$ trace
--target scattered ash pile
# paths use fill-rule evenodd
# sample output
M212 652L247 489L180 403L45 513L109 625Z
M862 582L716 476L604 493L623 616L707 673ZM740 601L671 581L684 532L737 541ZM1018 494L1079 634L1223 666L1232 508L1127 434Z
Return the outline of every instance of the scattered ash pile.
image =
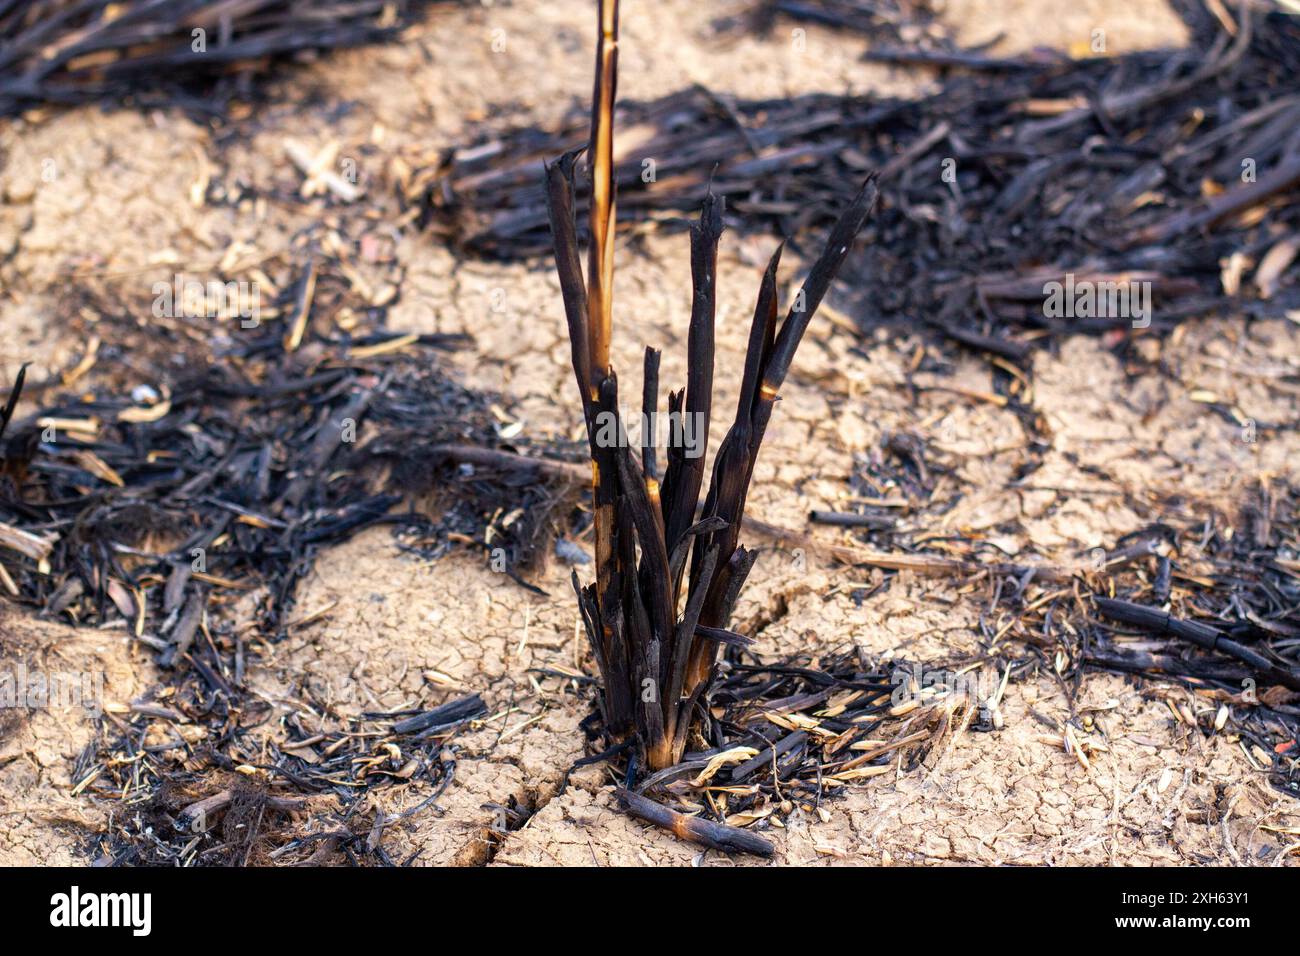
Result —
M980 49L961 48L955 43L939 15L941 5L935 0L763 0L740 16L717 22L723 30L745 28L765 32L775 29L784 21L819 25L871 39L871 46L862 57L877 61L942 66L983 66L997 61L983 55Z
M1140 693L1167 706L1172 720L1189 737L1233 733L1246 761L1279 792L1300 797L1300 536L1300 492L1289 486L1260 486L1256 497L1236 513L1212 513L1174 499L1146 505L1153 521L1103 553L1084 555L1074 567L989 561L978 540L953 540L948 554L921 553L910 539L917 530L864 520L884 517L870 508L835 515L852 544L833 549L838 559L875 567L872 585L853 592L857 601L888 588L897 571L947 579L980 607L978 651L923 662L873 658L859 646L815 659L757 660L742 648L730 648L703 705L705 749L691 751L674 767L653 774L615 759L636 789L622 794L629 812L699 843L730 851L770 854L772 846L756 833L733 828L777 825L793 803L817 810L855 780L932 765L958 736L1002 729L1001 703L1008 685L1045 675L1057 682L1070 710L1065 721L1029 709L1042 728L1037 739L1074 757L1085 771L1109 748L1107 707L1085 703L1081 690L1085 674L1097 670L1142 677Z
M164 679L123 713L103 713L98 735L78 761L76 793L102 796L117 806L110 834L95 841L93 855L114 863L233 864L303 858L340 849L353 860L389 863L381 844L384 818L358 825L352 814L369 788L427 780L438 794L450 781L455 759L444 746L461 726L486 712L477 693L423 711L339 717L308 683L300 689L307 707L340 728L321 737L290 716L291 739L307 749L267 747L259 728L285 716L245 684L264 647L312 617L295 611L295 588L320 550L376 525L390 525L403 545L428 559L464 542L501 551L504 571L520 581L537 566L556 529L574 519L575 486L561 466L565 448L548 445L549 470L538 470L527 439L506 440L496 410L504 400L461 387L438 366L436 351L466 345L458 337L319 332L301 316L305 290L298 282L274 306L290 320L229 332L234 320L199 331L192 320L139 319L140 310L112 302L85 303L68 314L96 316L82 363L29 390L31 395L64 392L29 414L17 415L24 375L8 395L0 428L0 585L8 599L46 617L85 626L124 629L154 654ZM337 827L305 839L272 839L285 815L327 797ZM250 767L268 774L269 786L249 780ZM162 371L161 379L144 380L140 370Z
M683 228L707 186L726 198L731 224L804 238L822 235L868 171L880 169L881 206L842 278L854 295L856 320L865 327L887 322L929 326L966 345L1022 362L1036 345L1061 334L1130 328L1166 331L1185 318L1227 311L1275 317L1300 308L1293 264L1300 216L1292 188L1300 179L1300 101L1290 92L1300 64L1300 17L1245 9L1239 22L1222 22L1193 4L1184 12L1195 39L1187 50L1074 60L1036 57L968 63L935 94L921 99L814 96L763 102L733 101L700 88L621 108L626 148L616 157L619 218ZM430 229L472 254L507 259L542 255L550 249L539 163L583 144L586 120L578 110L561 129L490 130L409 180L405 199L423 205ZM1125 309L1118 316L1099 306L1053 311L1047 286L1055 281L1076 306L1074 289L1111 285ZM587 197L580 183L577 218L582 223Z
M969 599L981 601L981 654L947 662L950 668L990 667L1012 679L1035 671L1053 675L1072 706L1072 727L1051 726L1065 747L1086 754L1090 727L1075 710L1080 682L1088 668L1152 678L1143 691L1168 700L1173 718L1195 732L1214 733L1228 726L1239 735L1247 760L1285 794L1300 794L1297 742L1300 738L1300 491L1290 480L1259 480L1243 503L1225 506L1200 499L1120 491L1125 504L1148 523L1107 547L1080 554L1074 567L1006 563L987 533L968 537L952 532L937 543L930 533L961 492L934 493L945 464L918 436L892 436L883 452L863 460L850 485L860 505L846 512L813 512L811 521L844 528L845 539L893 562L870 558L867 563L953 578L976 586ZM900 501L915 503L904 521L891 505ZM1185 695L1170 692L1177 684L1191 691L1197 705L1189 708ZM888 585L882 576L859 600Z
M430 361L431 349L462 346L458 337L374 334L287 350L278 331L250 332L228 351L169 372L167 381L137 384L126 392L91 387L8 422L3 436L4 488L0 519L8 550L4 585L15 599L51 616L94 626L121 615L141 639L174 656L186 652L206 600L231 592L264 589L258 610L259 626L269 634L281 634L296 582L308 569L314 552L374 524L393 524L430 555L446 550L448 534L505 550L505 567L514 575L535 565L546 529L562 518L544 489L563 447L536 464L526 457L529 439L503 440L493 397L461 387ZM133 366L146 363L149 348L100 346L101 355L128 355ZM427 498L440 504L433 517L409 505ZM494 515L518 518L487 533ZM21 378L8 400L12 407L23 390ZM180 640L171 632L187 617Z
M336 862L340 853L352 865L404 865L412 860L392 860L382 843L385 831L433 805L454 779L458 757L452 742L460 728L488 713L479 694L469 694L428 710L408 713L364 713L330 732L312 732L290 717L291 737L282 747L248 740L262 724L281 718L268 703L239 695L237 686L224 694L203 686L203 679L181 679L163 703L133 703L130 714L110 715L102 737L87 747L74 771L78 791L116 801L107 832L86 839L86 851L97 865L219 866L317 864ZM367 795L382 787L427 783L429 795L400 814L386 815L367 806ZM186 718L204 732L196 744L172 729L173 740L156 742L149 726L163 722L172 727ZM326 715L331 714L328 700L311 700Z
M274 62L325 50L393 40L431 0L342 0L325 9L293 0L256 0L234 4L220 0L46 0L17 2L0 2L0 115L42 103L64 104L130 100L140 105L179 104L217 114L229 95L247 96L256 90L252 80Z

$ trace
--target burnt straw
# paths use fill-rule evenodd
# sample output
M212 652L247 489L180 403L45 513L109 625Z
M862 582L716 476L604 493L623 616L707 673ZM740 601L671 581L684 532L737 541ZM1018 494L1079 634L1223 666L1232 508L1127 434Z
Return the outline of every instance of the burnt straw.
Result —
M70 369L20 368L9 388L0 385L0 636L11 660L26 660L19 615L120 634L142 665L141 690L118 710L104 710L68 771L80 798L114 810L85 832L84 851L99 865L282 865L293 862L398 865L390 832L431 809L457 777L456 738L512 680L451 696L441 682L396 710L346 707L333 683L305 674L294 677L287 708L258 694L259 675L274 671L274 644L331 616L335 603L300 606L300 586L322 554L372 528L390 528L396 548L427 563L460 546L501 555L501 571L527 587L557 531L565 530L582 477L574 478L576 444L502 434L498 415L509 399L461 385L436 353L472 344L465 335L392 333L376 309L346 333L325 321L336 309L359 305L359 294L337 282L347 254L319 250L313 321L295 350L272 322L222 338L222 318L153 316L138 299L75 283L63 294L64 335L94 342ZM425 795L395 816L372 804L374 792L397 786L421 787ZM296 299L303 267L289 261L282 290L269 306L278 310Z
M601 708L605 733L613 744L633 742L637 758L656 771L671 767L681 759L695 715L709 686L720 645L748 645L748 639L728 629L736 599L756 556L737 541L748 488L766 428L801 338L876 201L875 177L870 177L839 220L784 320L778 323L776 277L780 248L772 257L760 284L735 418L715 456L712 479L700 509L705 467L703 449L696 455L671 442L662 478L652 449L643 449L639 464L628 448L618 406L618 377L610 362L614 233L613 126L617 61L617 3L602 1L590 141L586 149L592 176L588 265L585 281L581 270L575 211L575 153L567 153L545 167L552 238L592 460L596 543L596 582L584 587L573 577L582 617L603 681ZM722 231L723 200L709 192L691 232L692 305L688 335L688 378L685 390L669 395L669 415L687 415L706 436L713 412L717 250ZM659 353L646 349L642 413L649 417L657 406Z
M393 4L369 0L337 0L326 6L290 0L107 0L0 0L0 116L41 103L67 104L132 97L139 102L180 102L202 107L219 116L221 94L247 90L249 76L264 71L269 63L317 51L391 40L434 0L399 0Z
M938 92L922 97L810 94L791 99L746 100L696 85L653 101L620 103L620 120L637 131L637 147L615 153L619 219L643 231L676 229L695 208L706 185L725 199L737 227L799 236L820 234L857 192L865 170L878 169L881 197L858 256L845 267L843 311L866 331L882 325L927 330L973 349L1024 365L1037 349L1079 332L1106 335L1131 326L1130 315L1059 315L1045 307L1048 283L1148 283L1154 306L1145 335L1169 334L1183 322L1213 313L1279 319L1300 305L1293 268L1300 205L1290 200L1300 179L1300 105L1293 78L1300 67L1300 19L1277 10L1242 8L1226 24L1198 3L1178 4L1191 38L1189 47L1070 59L1054 53L993 59L972 51L894 47L893 59L934 68ZM542 255L549 247L544 196L535 172L540 158L571 150L586 137L585 116L577 111L555 124L510 127L496 117L438 164L413 177L405 199L423 205L430 228L467 253L505 261ZM861 30L868 19L847 16L852 0L775 2L779 13ZM1252 260L1267 264L1255 278L1236 282L1223 263ZM580 182L575 210L581 221L589 199ZM655 157L654 176L645 175L644 158ZM873 32L869 58L883 55Z

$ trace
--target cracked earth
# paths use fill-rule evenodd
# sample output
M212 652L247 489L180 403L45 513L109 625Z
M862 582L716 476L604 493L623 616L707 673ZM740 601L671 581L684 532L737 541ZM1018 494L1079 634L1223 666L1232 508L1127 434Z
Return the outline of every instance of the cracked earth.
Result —
M325 131L360 161L367 193L359 204L323 217L345 242L359 242L370 227L365 209L391 210L401 170L450 146L490 115L551 120L590 88L586 4L530 2L433 11L398 44L332 55L272 83L271 98L219 137L178 112L39 111L0 129L0 389L30 360L35 380L75 365L86 343L62 325L69 288L91 284L141 302L154 281L267 250L280 255L322 215L310 202L264 201L232 207L195 204L190 197L202 177L292 192L299 179L283 156L286 139L320 145ZM1034 355L1030 403L1045 423L1047 447L1031 484L1009 489L1030 450L1022 417L987 397L995 370L985 358L953 350L916 362L923 338L885 329L859 337L833 308L818 318L801 349L757 468L749 510L764 521L803 529L809 509L843 506L854 464L901 431L936 436L951 502L934 530L987 531L1002 551L1068 565L1152 521L1140 505L1178 492L1191 512L1239 500L1260 476L1283 475L1300 454L1294 433L1249 445L1192 393L1210 390L1260 421L1295 420L1300 396L1280 378L1297 373L1300 329L1290 323L1190 322L1166 341L1143 340L1145 367L1127 369L1100 339L1077 337ZM387 530L373 529L323 554L296 597L302 615L324 612L277 644L259 643L246 679L253 694L322 731L361 711L433 706L462 693L481 692L490 714L458 737L455 781L432 804L423 783L372 792L373 812L392 818L383 842L391 858L423 865L756 865L684 844L614 811L608 771L595 766L564 774L583 755L588 696L556 669L592 673L565 567L556 560L535 579L549 596L530 595L467 550L430 562L402 551ZM1039 738L1070 711L1059 683L1048 674L1009 686L1001 732L958 735L916 771L875 777L821 807L792 806L777 829L775 864L1269 864L1286 844L1276 829L1300 824L1300 808L1271 791L1236 740L1190 729L1170 706L1195 702L1178 686L1089 672L1078 694L1110 746L1087 767ZM578 436L558 286L548 266L470 262L408 226L391 234L402 290L387 322L393 331L471 333L476 345L445 359L466 384L503 393L511 415L537 436ZM975 646L982 595L902 572L884 589L881 574L761 541L765 548L737 611L735 627L758 638L757 654L827 653L856 642L873 654L935 660ZM896 94L926 90L924 74L859 62L861 39L808 27L808 55L791 53L787 26L759 36L724 26L745 4L666 1L652 24L644 0L625 0L621 94L648 99L699 81L726 95L777 96L819 91ZM0 863L88 863L90 838L118 808L75 795L74 764L97 730L82 711L0 712ZM1013 0L951 0L946 18L963 43L1000 39L999 52L1069 46L1104 21L1117 52L1180 42L1183 26L1159 0L1027 4ZM684 235L633 234L620 245L614 364L638 370L643 343L663 348L662 383L684 382L687 246ZM123 706L161 681L148 652L121 629L79 630L0 605L2 663L104 672L107 706ZM775 239L728 231L720 246L718 403L733 403L757 278ZM781 272L788 293L803 273L792 261ZM510 39L499 55L488 44L498 28ZM1160 374L1161 363L1182 369L1183 382ZM304 701L330 701L328 716Z

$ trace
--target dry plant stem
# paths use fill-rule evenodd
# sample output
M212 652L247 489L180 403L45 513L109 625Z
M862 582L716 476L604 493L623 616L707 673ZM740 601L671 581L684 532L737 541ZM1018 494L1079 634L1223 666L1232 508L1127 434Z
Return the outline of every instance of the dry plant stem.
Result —
M778 333L775 329L777 302L775 276L782 248L775 251L762 280L752 325L737 416L717 456L705 515L722 518L728 525L716 533L709 545L732 557L711 583L701 622L708 626L726 627L737 596L754 558L737 545L748 488L771 414L801 338L877 199L874 174L834 227L825 247L796 298ZM716 643L698 639L691 653L690 682L704 680L716 657Z
M6 400L4 407L0 411L0 439L2 439L14 412L23 390L27 370L30 364L24 363L20 368L16 376L14 384Z
M43 561L48 557L55 543L54 539L37 535L4 523L0 521L0 547L16 552L35 561Z
M685 447L669 447L669 466L665 477L664 506L666 540L669 550L673 549L694 519L694 504L698 499L704 476L704 456L707 450L708 425L711 421L716 297L717 246L722 232L722 203L710 193L706 198L698 222L691 227L692 312L688 335L688 380L684 408L685 420L695 424L704 438L697 455L688 458Z
M614 215L613 176L613 110L616 93L618 0L601 0L592 109L591 136L588 151L593 183L590 222L591 241L588 253L588 345L590 351L587 387L590 398L606 419L617 412L617 387L609 359L612 318ZM619 584L621 557L615 553L614 524L615 477L616 461L610 448L600 448L592 441L595 539L599 602L601 608L615 606ZM613 645L621 642L615 623L601 616L602 637L610 655L623 653ZM629 729L620 722L611 728L619 738ZM589 435L594 422L588 420Z
M711 848L731 853L742 852L768 857L774 852L774 845L762 837L743 829L682 814L641 795L621 788L616 795L620 802L632 815L664 829L683 839Z
M601 704L606 734L616 743L635 735L638 755L654 771L679 763L711 676L719 644L746 645L747 639L727 629L734 603L755 556L737 544L746 493L768 420L801 337L875 201L875 182L870 180L843 216L784 321L778 325L776 274L780 251L774 255L761 283L736 417L715 462L712 484L699 519L714 377L717 252L723 225L723 200L708 193L691 232L692 293L686 389L668 395L670 417L704 438L688 451L683 440L670 440L661 488L652 435L634 459L619 416L617 374L609 364L614 249L613 137L618 25L616 0L602 0L588 159L593 179L587 272L582 273L575 217L574 153L546 165L547 202L556 261L592 459L597 582L584 588L573 578L582 617L604 683ZM658 400L659 352L646 349L641 412L652 422Z
M1182 620L1165 611L1127 601L1097 596L1093 599L1102 615L1127 623L1148 629L1172 634L1207 650L1223 652L1249 665L1266 678L1293 690L1300 690L1300 675L1270 660L1266 657L1228 638L1218 629L1198 621Z

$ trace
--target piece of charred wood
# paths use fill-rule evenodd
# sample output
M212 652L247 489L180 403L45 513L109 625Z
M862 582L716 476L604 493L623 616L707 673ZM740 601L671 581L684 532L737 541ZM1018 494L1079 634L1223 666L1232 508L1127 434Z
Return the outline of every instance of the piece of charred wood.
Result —
M747 853L770 858L775 848L771 842L760 836L739 828L680 813L638 793L622 788L616 791L616 797L629 814L663 829L684 840L729 853Z
M1163 610L1122 600L1098 596L1093 599L1099 610L1105 615L1119 621L1174 636L1210 651L1220 651L1252 667L1267 681L1281 684L1293 690L1300 690L1300 674L1293 671L1226 637L1216 628L1200 622L1180 619Z

